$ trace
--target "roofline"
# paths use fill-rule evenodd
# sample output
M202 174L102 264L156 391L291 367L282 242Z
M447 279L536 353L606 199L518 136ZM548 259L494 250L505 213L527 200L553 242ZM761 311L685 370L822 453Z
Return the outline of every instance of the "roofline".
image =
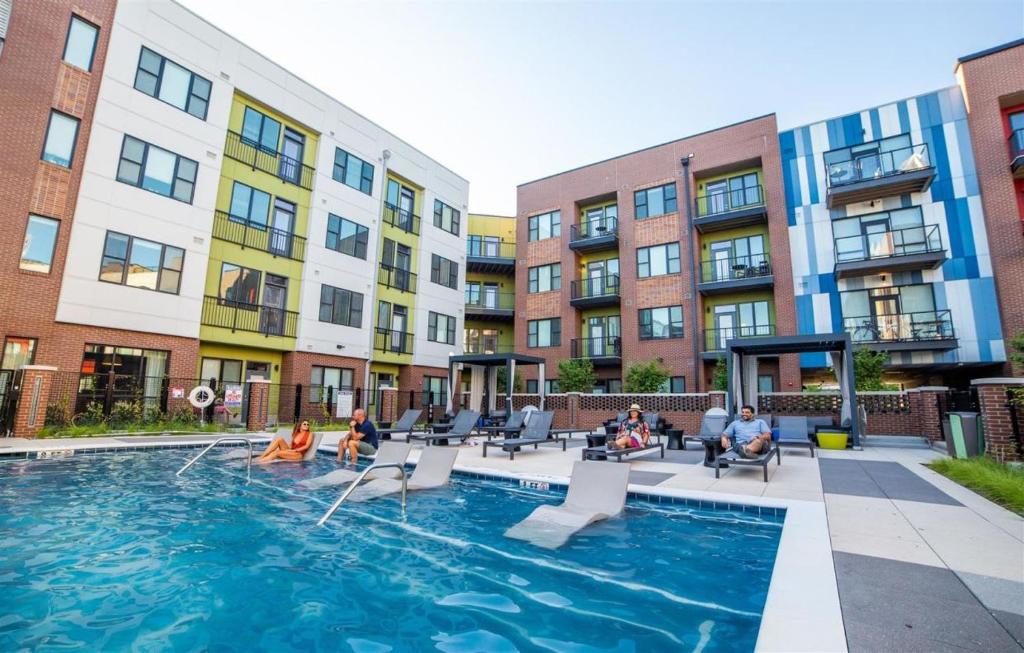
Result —
M457 177L468 185L471 181L435 159L422 150L401 137L342 102L329 93L283 66L254 47L238 38L226 30L210 21L176 0L170 0L170 2L234 41L244 46L276 67L329 99L345 108L390 136L424 156L445 170ZM274 109L280 111L263 100L252 96L242 90L249 97ZM233 86L237 90L239 86ZM321 136L324 132L319 132Z
M990 55L1019 46L1024 46L1024 38L1020 38L1015 40L983 50L962 56L957 59L957 68L961 64Z
M888 101L868 107L834 115L808 123L780 129L779 134L789 132L840 118L857 114L884 106L897 103L911 100L942 91L954 89L959 89L959 85L953 84L951 85L911 95Z
M649 146L594 162L582 165L529 181L518 184L518 188L562 175L630 156L692 138L727 129L754 121L776 116L776 112L771 112L707 130L684 136L654 145Z

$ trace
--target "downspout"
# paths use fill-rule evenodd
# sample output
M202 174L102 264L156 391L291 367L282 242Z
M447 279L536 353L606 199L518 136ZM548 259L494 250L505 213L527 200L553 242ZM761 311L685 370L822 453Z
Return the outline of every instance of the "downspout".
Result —
M693 243L694 223L694 204L691 191L689 167L690 159L695 155L691 153L681 159L684 185L684 194L687 211L687 229L685 234L687 243L688 257L691 266L691 297L694 305L691 310L692 334L693 378L696 384L697 392L702 385L700 372L702 368L699 362L698 338L700 337L699 322L699 304L697 290L697 275L699 267L699 262L695 263Z
M371 270L370 310L371 324L369 331L368 356L364 372L364 379L363 386L368 392L373 390L370 387L371 364L373 360L375 334L378 316L372 309L377 306L377 274L374 270L379 269L379 254L376 260L377 266ZM378 230L378 241L374 250L375 254L380 251L380 246L383 236L383 216L387 193L387 178L388 164L391 154L390 150L384 149L382 153L382 160L381 191Z

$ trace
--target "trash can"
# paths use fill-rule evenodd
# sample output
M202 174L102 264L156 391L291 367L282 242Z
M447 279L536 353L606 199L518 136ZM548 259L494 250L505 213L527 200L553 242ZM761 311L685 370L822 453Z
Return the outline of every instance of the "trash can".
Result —
M949 413L950 434L952 438L955 457L960 458L978 456L981 452L981 447L979 443L979 413L967 411Z
M947 450L947 454L952 458L957 458L956 454L953 436L949 418L948 416L943 418L941 423L942 431Z

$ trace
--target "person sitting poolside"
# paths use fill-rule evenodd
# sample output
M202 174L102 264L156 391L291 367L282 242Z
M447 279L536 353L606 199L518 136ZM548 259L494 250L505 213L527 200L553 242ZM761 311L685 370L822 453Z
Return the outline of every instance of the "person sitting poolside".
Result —
M350 423L350 431L339 441L337 457L338 462L342 462L346 451L348 452L350 463L355 465L359 454L370 456L375 454L379 445L378 435L374 424L366 418L366 412L362 409L356 409L353 413L353 419Z
M275 438L263 453L256 459L256 463L267 463L277 460L290 461L294 462L303 460L305 454L311 445L314 437L310 431L310 425L307 419L294 427L290 444L280 437Z
M643 417L639 404L632 404L628 410L626 419L621 422L612 448L623 449L644 447L650 439L650 429Z
M721 436L721 444L724 450L733 449L741 458L756 458L770 448L772 437L769 426L761 419L754 419L754 408L748 404L741 407L740 417L729 424Z

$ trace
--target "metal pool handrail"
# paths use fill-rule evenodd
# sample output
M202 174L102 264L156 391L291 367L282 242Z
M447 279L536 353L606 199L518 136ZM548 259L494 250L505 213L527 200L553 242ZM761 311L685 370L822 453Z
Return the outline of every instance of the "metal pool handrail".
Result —
M401 504L403 516L405 513L406 505L407 483L407 475L403 463L382 463L380 464L372 464L364 470L359 475L349 486L326 512L317 523L318 526L323 526L326 522L337 510L369 472L376 469L391 468L395 468L399 470L401 474L402 483Z
M188 469L214 447L221 443L234 441L237 442L243 442L247 444L249 451L249 455L247 461L247 485L251 480L251 467L253 455L253 448L251 439L243 437L224 437L219 438L209 445L194 458L185 464L181 469L176 472L176 475L179 476Z

